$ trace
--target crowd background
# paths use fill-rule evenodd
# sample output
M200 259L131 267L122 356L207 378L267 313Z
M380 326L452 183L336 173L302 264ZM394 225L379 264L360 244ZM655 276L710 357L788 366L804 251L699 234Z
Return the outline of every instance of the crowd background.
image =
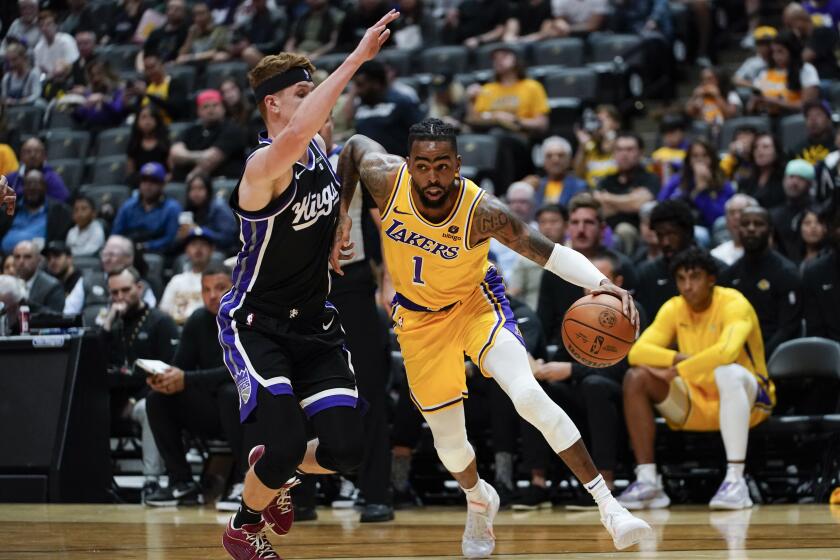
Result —
M405 156L408 126L430 115L457 126L463 171L550 238L584 253L634 294L649 321L675 289L666 265L674 252L694 244L710 250L720 264L719 282L742 290L759 314L768 357L783 342L807 335L840 341L840 218L836 198L840 145L835 109L840 101L840 1L704 0L357 0L209 0L205 2L128 0L21 0L0 6L2 74L0 86L0 169L20 196L16 214L0 217L1 294L10 309L26 301L35 316L77 315L111 341L112 429L115 437L141 440L145 496L156 490L160 475L190 477L179 429L227 439L238 457L225 494L234 504L244 466L241 438L226 409L235 409L236 394L215 349L214 312L229 281L224 263L238 251L238 227L226 201L261 130L245 74L264 55L286 50L308 54L318 69L316 82L339 64L367 27L393 6L402 13L381 56L360 68L322 132L333 157L353 132L372 137L393 153ZM387 363L362 392L382 393L387 421L380 439L390 448L361 495L376 502L418 503L413 487L432 488L423 481L441 477L419 418L408 400L395 341L384 334L392 293L382 262L373 213L360 212L365 273L358 285L376 298L382 341L374 349ZM579 373L559 344L561 314L583 293L494 242L490 255L503 274L532 355L544 362L535 374L556 396L599 382L587 372ZM519 500L515 479L546 480L545 459L522 456L528 428L518 426L493 385L472 374L468 414L483 468L492 470L507 502ZM148 383L132 366L136 358L156 358L175 365L163 383ZM182 407L213 409L198 421L160 402L160 395L192 397L191 388L205 398ZM594 449L599 469L621 471L628 453ZM572 414L582 427L596 424L600 404L582 400ZM752 205L767 209L766 226L744 226L739 213ZM341 478L332 493L354 502L352 481ZM654 230L653 223L674 225L671 237ZM620 384L622 365L605 375Z

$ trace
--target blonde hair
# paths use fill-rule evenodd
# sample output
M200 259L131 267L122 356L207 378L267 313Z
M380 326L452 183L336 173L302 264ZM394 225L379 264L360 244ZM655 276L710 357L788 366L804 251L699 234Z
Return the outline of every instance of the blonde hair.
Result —
M263 57L257 65L249 71L248 76L249 83L252 89L256 88L265 81L294 67L301 67L307 69L311 74L316 71L314 66L311 62L308 57L300 54L285 52L274 55L270 55ZM265 117L265 105L260 101L258 108L263 117Z

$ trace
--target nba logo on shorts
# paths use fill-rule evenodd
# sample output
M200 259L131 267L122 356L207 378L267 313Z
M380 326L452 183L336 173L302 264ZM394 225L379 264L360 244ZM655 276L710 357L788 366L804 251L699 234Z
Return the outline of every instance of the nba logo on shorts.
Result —
M236 379L236 383L240 398L240 407L249 401L251 393L251 386L250 377L245 369L240 369L237 374Z

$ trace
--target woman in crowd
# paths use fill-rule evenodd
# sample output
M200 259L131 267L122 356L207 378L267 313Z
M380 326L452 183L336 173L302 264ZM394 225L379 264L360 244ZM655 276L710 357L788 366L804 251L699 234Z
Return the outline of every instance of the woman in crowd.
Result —
M168 128L159 109L151 104L140 109L135 118L127 147L126 173L130 186L137 186L139 178L137 174L143 165L150 162L157 162L167 165L169 151L171 144Z
M87 86L84 94L85 102L74 109L73 117L87 129L98 131L121 124L125 120L126 109L124 88L120 85L118 77L113 73L108 63L102 60L94 60L87 65L86 71Z
M715 221L724 215L726 202L735 192L730 182L726 180L720 167L718 156L711 144L704 140L696 139L690 144L681 173L673 177L661 190L658 197L660 201L679 197L691 204L698 219L699 224L712 231Z
M186 198L185 211L192 213L193 220L191 224L182 224L178 234L178 239L183 239L195 226L200 226L205 234L213 240L218 250L227 254L236 242L238 228L234 217L226 200L213 196L213 188L211 178L199 173L188 182Z
M686 104L686 112L693 120L700 120L708 124L714 130L719 130L725 120L734 117L739 113L742 104L740 98L736 92L730 88L728 77L717 68L704 68L701 72L700 84L696 87Z
M254 108L243 93L238 83L232 78L227 78L221 84L219 89L222 95L225 112L228 119L234 122L244 130L248 130Z
M750 113L766 113L775 116L802 112L803 103L819 99L819 75L814 66L802 60L802 45L797 37L788 31L779 34L772 42L770 65L765 70L761 71L755 81L755 92L747 106Z
M576 129L578 148L574 160L574 167L575 175L584 179L591 188L595 188L602 178L613 173L617 170L613 155L613 145L618 131L621 125L620 116L617 109L611 105L601 105L596 108L592 119L584 119L584 125L582 129Z
M770 133L761 133L756 136L751 153L752 164L750 175L744 180L738 183L738 191L753 197L765 208L771 209L784 203L785 197L783 188L784 170L786 163L781 145L776 137Z
M0 101L7 106L33 104L40 99L42 91L39 72L31 66L26 48L22 44L14 43L7 47L5 57L7 71L3 77L0 87Z
M827 227L820 214L818 208L812 207L803 212L799 226L799 232L802 245L802 249L801 253L803 256L800 266L803 270L807 264L822 254L822 252L826 245Z

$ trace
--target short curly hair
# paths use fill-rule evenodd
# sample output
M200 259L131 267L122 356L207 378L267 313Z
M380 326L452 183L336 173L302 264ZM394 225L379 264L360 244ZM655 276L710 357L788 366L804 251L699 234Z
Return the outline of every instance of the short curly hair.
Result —
M676 254L671 261L669 271L672 277L675 278L678 271L682 269L686 270L699 269L704 271L713 276L718 276L719 271L717 262L711 254L705 250L696 246L692 246Z
M446 141L450 143L453 149L457 152L457 136L456 129L451 125L437 118L427 118L414 124L409 128L408 141L408 147L409 153L415 141Z
M649 220L650 228L655 229L656 225L662 223L671 223L683 230L692 240L694 236L694 220L691 208L683 200L675 199L670 199L658 203L651 211Z

